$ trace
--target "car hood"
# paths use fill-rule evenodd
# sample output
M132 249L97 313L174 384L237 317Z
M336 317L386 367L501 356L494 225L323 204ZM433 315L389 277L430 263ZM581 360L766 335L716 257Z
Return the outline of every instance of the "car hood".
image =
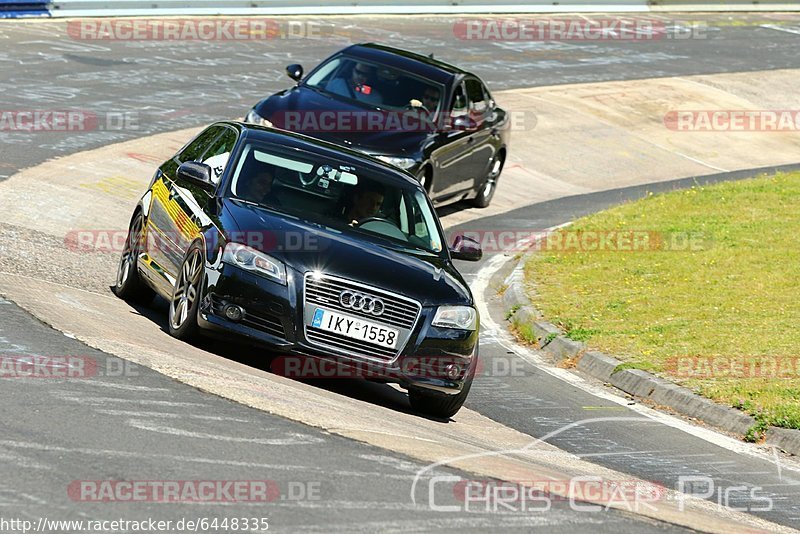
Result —
M300 85L271 96L255 105L255 110L259 115L272 122L275 127L293 131L338 144L370 154L381 154L411 157L420 152L425 141L434 133L430 126L410 115L403 123L403 112L378 111L370 107L344 101L326 93ZM374 122L372 127L366 126L369 113L379 115L380 122ZM359 116L365 127L357 126Z
M426 306L441 304L473 304L472 295L466 283L450 261L436 256L406 252L382 246L359 235L347 235L327 227L231 199L222 199L223 208L233 224L227 227L226 238L252 246L283 262L301 275L307 272L318 270L330 275L341 277L377 287L413 298Z

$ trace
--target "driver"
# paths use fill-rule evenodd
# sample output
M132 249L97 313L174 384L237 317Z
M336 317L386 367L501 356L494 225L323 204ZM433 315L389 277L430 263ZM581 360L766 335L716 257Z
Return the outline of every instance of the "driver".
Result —
M436 111L440 98L440 92L437 88L433 87L426 87L423 93L422 102L424 107L431 113Z
M373 182L364 182L354 188L352 199L349 206L345 211L345 219L350 226L358 226L362 220L377 216L383 203L385 194L384 188L381 183Z
M261 205L268 204L276 205L280 203L271 194L274 177L273 170L269 167L260 167L253 174L247 177L242 186L239 196L244 199Z
M372 84L373 84L375 69L371 66L357 61L352 67L349 78L336 78L325 88L330 92L375 105L382 104L382 97Z

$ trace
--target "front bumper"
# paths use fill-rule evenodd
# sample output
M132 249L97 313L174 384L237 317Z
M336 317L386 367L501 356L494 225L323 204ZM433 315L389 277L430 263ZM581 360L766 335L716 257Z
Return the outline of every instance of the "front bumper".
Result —
M303 294L303 274L287 269L287 285L282 285L250 272L223 263L218 269L207 269L207 278L200 307L198 321L201 328L226 336L232 334L268 350L271 356L278 356L273 362L273 370L292 378L312 379L319 378L358 378L397 383L406 388L423 388L449 394L458 394L477 365L478 351L478 332L435 327L431 325L437 307L423 307L406 344L398 355L391 361L376 361L346 351L320 347L306 339ZM227 305L239 306L245 312L240 320L232 320L223 313Z

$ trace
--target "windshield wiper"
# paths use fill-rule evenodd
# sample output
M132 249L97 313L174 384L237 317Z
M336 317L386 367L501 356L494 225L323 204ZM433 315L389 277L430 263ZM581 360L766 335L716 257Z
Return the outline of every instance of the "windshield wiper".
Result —
M336 98L344 99L348 102L354 102L360 105L366 106L381 111L385 109L380 105L356 99L356 98L332 92L317 86L313 86L308 84L304 84L303 87L306 87L320 94L332 96Z
M390 248L397 250L409 251L413 252L417 251L422 252L428 255L436 256L435 253L422 247L413 244L409 242L401 242L388 236L367 230L363 230L357 227L350 227L360 234L369 236L373 238L377 238L380 241L379 246L385 243Z
M288 213L278 207L271 205L256 202L244 199L237 197L232 197L232 199L245 204L252 206L263 208L281 213L288 214Z
M303 84L303 87L306 87L318 93L325 94L334 94L318 86L314 86L307 84Z

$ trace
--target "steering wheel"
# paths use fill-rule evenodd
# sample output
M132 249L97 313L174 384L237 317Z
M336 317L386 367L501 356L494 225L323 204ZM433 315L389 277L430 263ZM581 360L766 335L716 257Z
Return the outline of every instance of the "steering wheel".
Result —
M387 223L391 225L399 230L399 226L393 221L389 219L382 217L372 216L374 217L368 217L359 221L358 227L362 227L365 223L366 224L373 222Z
M432 113L424 104L419 101L419 105L413 105L410 101L409 103L405 105L405 109L410 110L423 110L428 114L430 115Z
M358 227L365 230L381 235L392 237L399 240L407 241L407 237L395 222L389 219L382 217L369 217L359 221ZM371 228L367 227L369 226L374 226Z

